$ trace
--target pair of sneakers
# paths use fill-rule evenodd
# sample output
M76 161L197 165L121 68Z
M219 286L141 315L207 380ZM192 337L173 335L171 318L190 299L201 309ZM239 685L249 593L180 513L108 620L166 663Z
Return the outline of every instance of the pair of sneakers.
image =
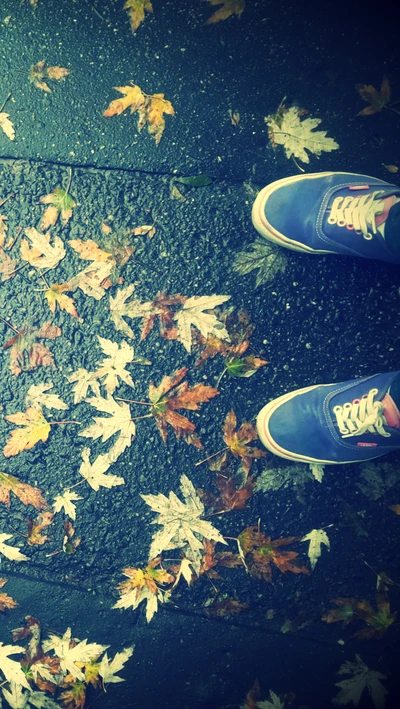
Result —
M271 183L259 193L254 203L252 213L253 224L260 234L278 245L300 252L312 254L336 254L356 256L400 264L400 187L368 176L342 172L324 172L289 177ZM400 370L335 384L314 385L290 392L268 403L257 415L257 429L261 442L274 454L293 461L329 464L341 464L364 461L381 456L400 447Z

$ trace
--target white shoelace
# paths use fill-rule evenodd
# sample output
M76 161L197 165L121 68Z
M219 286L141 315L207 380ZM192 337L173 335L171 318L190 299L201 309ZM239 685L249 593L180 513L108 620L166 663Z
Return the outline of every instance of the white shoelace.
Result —
M383 428L388 423L382 413L384 409L384 405L379 401L374 401L374 396L378 393L378 389L371 389L368 394L363 395L362 399L356 399L352 402L345 403L343 406L336 405L333 409L342 438L346 438L360 435L367 431L380 434L385 437L392 435Z
M344 226L351 230L355 229L355 233L362 234L364 239L371 240L377 232L375 217L384 210L384 201L377 199L385 191L379 190L362 196L352 197L339 197L335 198L332 204L328 221L329 224L336 224L341 227Z

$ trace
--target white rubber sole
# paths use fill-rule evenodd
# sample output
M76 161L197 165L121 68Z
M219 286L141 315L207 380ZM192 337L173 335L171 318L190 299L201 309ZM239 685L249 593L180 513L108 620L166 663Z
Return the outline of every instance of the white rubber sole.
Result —
M297 181L307 179L315 179L324 176L329 176L337 173L329 172L322 172L320 173L313 173L305 175L297 175L281 179L273 182L261 190L257 196L253 205L252 212L252 221L254 226L261 235L278 245L296 251L311 254L331 254L337 252L328 250L319 250L313 249L282 234L273 227L268 221L265 215L265 205L271 194L276 190L285 185L291 184ZM340 173L345 175L350 173Z
M336 465L348 464L358 462L353 460L347 461L337 461L326 459L318 459L294 453L279 446L272 436L269 430L269 422L272 415L281 405L298 395L312 390L321 386L331 386L329 383L322 385L314 385L292 391L277 398L267 404L258 414L256 423L258 435L263 445L273 454L288 460L297 462ZM374 457L380 457L379 455Z

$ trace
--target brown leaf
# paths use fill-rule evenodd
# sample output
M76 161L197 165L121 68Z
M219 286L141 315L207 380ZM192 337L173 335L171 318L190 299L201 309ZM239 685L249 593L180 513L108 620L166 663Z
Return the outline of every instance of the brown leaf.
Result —
M7 609L12 609L17 608L19 604L10 596L6 593L0 593L0 611L4 612ZM0 590L7 583L7 579L3 578L0 578Z
M199 383L191 388L187 382L182 382L188 371L187 367L178 370L171 376L164 376L158 388L152 382L149 387L150 413L154 416L158 428L165 444L168 433L167 424L171 425L177 438L182 438L189 444L199 448L203 448L202 444L195 431L196 426L185 417L177 413L176 409L199 410L200 404L208 401L220 393L216 388Z
M381 585L376 594L376 603L377 607L376 611L366 599L359 600L353 597L347 598L337 598L332 600L338 608L332 609L326 614L322 616L322 620L331 623L341 621L346 625L353 620L362 620L368 627L357 631L352 637L362 639L381 638L395 621L397 616L397 612L391 613L390 606L386 590Z
M40 366L54 366L54 358L48 347L43 344L36 341L39 339L53 339L61 336L61 329L47 322L40 328L26 326L21 329L18 334L13 337L5 343L4 349L11 348L10 355L10 368L12 373L17 376L23 371L29 371Z
M214 6L217 5L222 5L222 7L218 10L207 20L206 24L210 24L225 20L231 16L236 15L240 17L245 7L245 0L205 0Z
M29 81L38 88L50 94L51 90L44 79L52 79L59 80L65 78L70 73L68 69L56 66L47 66L45 61L43 60L31 66L29 72Z
M356 88L362 99L370 105L365 108L356 115L371 115L381 111L385 105L387 105L390 101L390 85L387 77L385 76L382 81L381 86L379 91L371 85L356 84Z
M122 113L129 107L132 114L138 111L138 129L140 132L147 123L149 133L154 135L156 144L160 142L165 126L164 113L174 116L174 109L170 101L166 100L163 93L151 95L147 95L135 84L114 88L125 96L123 98L117 99L111 102L103 115L108 118Z
M236 431L237 423L237 419L234 411L232 409L227 416L223 428L223 439L233 455L241 458L243 469L247 475L250 471L253 460L267 455L266 451L253 447L246 446L252 441L258 439L256 428L252 423L248 422L243 423Z
M132 31L134 34L142 23L145 17L145 11L153 13L153 8L150 0L126 0L124 8L128 13L130 21Z
M245 509L248 500L253 494L255 486L255 480L254 476L247 477L247 475L243 476L231 474L228 472L224 474L217 472L215 484L218 489L220 494L218 496L208 491L198 491L203 502L215 512Z
M204 608L204 614L208 617L223 617L235 615L249 609L249 604L244 602L240 602L231 598L227 598L221 601L216 601L210 605Z
M0 247L0 272L2 275L2 280L3 282L13 277L15 273L17 266L17 261L9 256L4 250L4 249Z
M261 578L270 583L272 582L272 565L276 565L283 574L289 571L296 574L302 573L308 574L310 570L295 560L298 555L298 552L288 551L281 551L280 547L289 545L300 540L300 537L292 537L273 540L263 534L257 526L250 526L244 530L238 537L238 541L242 550L247 568L250 574L257 578Z
M66 520L64 524L63 552L67 554L74 554L81 541L81 538L72 539L75 534L75 530L70 520Z
M400 515L400 504L393 504L395 505L390 505L389 508L391 510L397 515Z
M71 678L73 682L69 688L62 692L59 698L63 703L63 709L85 709L86 701L86 686L85 682L78 681ZM68 679L65 677L64 682Z
M28 544L31 546L37 545L41 545L50 540L50 538L41 534L43 530L47 528L51 524L55 514L49 511L44 511L46 512L41 512L33 522L29 519L27 519L28 525Z
M12 491L24 505L31 505L38 510L42 510L50 506L42 495L42 491L38 488L22 482L17 478L12 475L0 472L0 502L8 506L10 505L10 492Z
M258 679L256 679L252 687L249 691L246 697L245 702L242 709L258 709L259 705L258 703L261 698L261 692L260 685Z

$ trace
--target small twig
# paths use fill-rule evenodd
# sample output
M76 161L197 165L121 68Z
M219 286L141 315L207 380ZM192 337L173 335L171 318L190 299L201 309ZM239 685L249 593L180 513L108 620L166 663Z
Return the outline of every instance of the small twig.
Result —
M13 275L19 271L27 267L29 265L28 261L17 268L13 271L9 273L9 276Z
M399 111L391 106L387 105L384 105L383 108L387 108L386 109L396 113L396 114L400 115L400 111Z
M27 539L29 538L28 535L26 535L22 533L17 530L10 524L9 525L10 529L12 529L14 533L19 535Z
M60 550L53 552L45 555L46 558L52 557L59 554L63 552L63 550Z
M12 92L10 92L7 96L5 100L0 108L0 112L2 112L7 102L11 96L12 94Z
M63 489L66 491L72 490L71 489L76 487L87 481L87 479L86 478L82 478L84 479L80 480L76 483L66 488Z
M202 460L195 463L195 467L196 467L211 459L215 457L221 453L227 451L225 450L229 450L229 448L228 446L224 448L213 454Z
M50 287L43 274L41 273L40 275L45 284L47 289L48 289L49 291Z
M227 372L227 368L224 368L224 369L218 378L218 379L216 383L216 388L218 389L219 386L223 377L226 373Z
M16 334L21 335L23 334L13 326L6 320L1 316L0 315L0 320L1 320L12 330L13 330Z
M69 191L71 185L72 177L72 169L73 168L69 167L69 176L67 186L65 191L65 195L67 195Z
M114 398L119 401L123 401L129 403L133 403L137 404L150 406L153 405L149 402L146 402L137 400L133 400L117 397Z

